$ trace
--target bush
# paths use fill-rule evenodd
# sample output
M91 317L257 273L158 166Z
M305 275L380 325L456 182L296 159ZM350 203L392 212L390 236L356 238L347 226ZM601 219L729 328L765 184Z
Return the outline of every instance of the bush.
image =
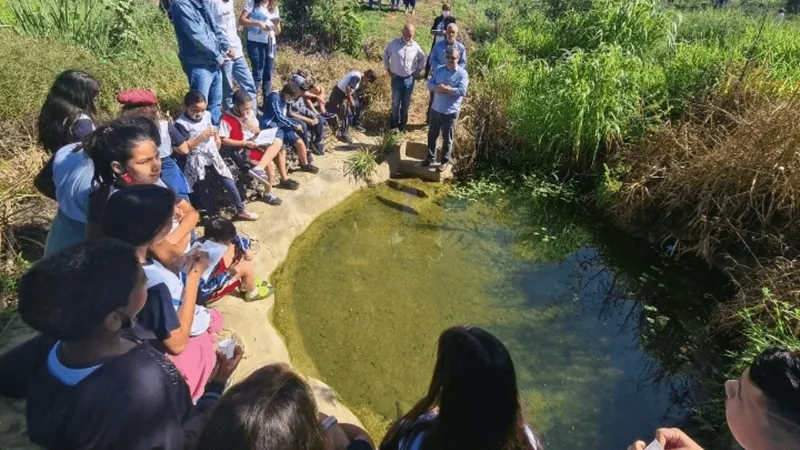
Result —
M366 148L362 148L354 152L349 159L344 162L344 172L353 182L357 184L361 183L372 184L372 179L377 169L378 164L376 160L376 154L371 150Z
M287 2L287 31L289 36L299 40L307 40L312 37L314 46L325 51L341 51L355 57L360 56L362 52L362 46L365 33L365 19L358 3L346 0L313 0L307 1Z
M673 38L672 24L668 16L662 12L658 0L594 0L590 9L583 11L572 10L559 17L555 23L555 33L558 47L564 49L580 48L585 51L599 48L603 44L616 44L625 51L641 57L647 55L656 46L665 44Z
M139 0L42 0L35 2L23 0L9 0L7 4L12 20L7 20L6 24L23 34L45 37L65 43L82 46L105 58L113 58L123 53L136 51L142 33L147 33L147 26L159 23L153 13L164 16L156 9Z
M703 100L713 93L726 74L726 70L734 61L729 57L730 53L724 51L718 47L699 43L683 43L678 45L673 56L664 67L665 75L668 107L673 117L680 117L691 102Z
M513 134L525 137L527 159L549 170L570 166L585 170L593 169L601 150L613 148L627 138L644 118L645 107L643 97L659 91L663 85L663 74L657 67L645 65L638 57L627 56L619 46L605 46L590 54L579 49L569 54L563 62L555 65L539 64L527 85L517 91L510 101L509 116Z

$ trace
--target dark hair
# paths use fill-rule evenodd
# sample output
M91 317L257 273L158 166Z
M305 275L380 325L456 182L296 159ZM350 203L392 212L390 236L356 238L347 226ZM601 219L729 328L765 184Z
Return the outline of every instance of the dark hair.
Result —
M18 310L24 322L45 335L64 341L71 341L91 337L100 328L107 315L127 305L132 292L143 280L140 266L133 247L127 244L109 239L101 239L86 242L67 248L48 256L34 264L20 279L18 285Z
M118 119L127 118L144 117L156 122L159 120L158 113L158 107L154 105L122 105Z
M281 91L281 95L284 96L299 97L302 93L301 88L294 83L286 83L283 87Z
M100 83L91 75L85 71L75 70L68 70L61 73L54 81L39 114L37 126L39 143L48 151L53 153L65 145L79 141L73 131L73 125L81 114L87 114L94 122L96 113L95 100L100 91Z
M157 124L151 119L141 116L123 117L97 129L86 140L83 148L93 161L95 170L94 181L98 186L110 186L116 182L119 176L113 170L111 166L112 162L123 164L131 158L132 151L143 142L150 140L154 142L157 147L161 144L160 134Z
M245 90L239 89L233 93L232 97L234 105L240 106L244 105L249 102L253 101L249 94Z
M184 106L187 107L200 103L204 103L207 102L206 98L203 93L197 90L190 90L185 94L184 99Z
M450 7L449 4L445 3L443 3L441 9L443 11L450 11Z
M199 438L198 450L236 449L241 450L324 450L326 446L321 427L317 420L317 408L311 391L306 382L285 364L273 364L261 368L225 392L207 419L206 425Z
M530 446L518 430L524 422L518 393L515 368L510 355L505 347L496 337L480 328L457 326L444 331L439 339L437 360L428 393L403 417L392 425L380 446L381 450L398 450L401 438L420 432L420 425L425 427L426 437L422 445L422 450L465 449L498 450L526 449ZM418 423L417 418L439 406L437 419L429 423Z
M226 243L231 242L237 237L237 231L233 222L222 217L212 217L205 222L204 227L204 237L209 240L220 243Z
M376 73L371 68L364 73L364 77L368 82L372 82L376 81L377 77Z
M176 201L176 195L170 189L155 185L133 185L115 192L108 199L103 212L101 221L103 236L114 238L136 247L151 243L156 236L171 220L174 214L174 208Z
M773 412L797 425L800 425L800 352L792 352L782 348L770 348L763 351L754 361L749 369L749 377L753 384L759 388L769 400L769 405Z

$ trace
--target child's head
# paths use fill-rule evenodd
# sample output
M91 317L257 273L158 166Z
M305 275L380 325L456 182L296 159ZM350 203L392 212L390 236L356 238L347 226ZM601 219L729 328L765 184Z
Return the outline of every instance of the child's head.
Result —
M158 147L161 142L158 127L151 119L142 116L121 118L99 128L88 137L84 145L84 150L92 159L95 169L94 181L102 186L109 186L121 180L128 184L153 184L159 180L161 171L161 161L158 155Z
M34 264L21 278L18 285L18 310L24 322L47 336L67 342L113 334L131 326L131 321L143 307L146 300L145 277L132 246L114 239L101 239L86 242L70 247L48 256Z
M119 117L146 117L154 121L159 120L158 100L157 95L150 91L137 89L124 91L117 95L118 102L122 105Z
M302 377L283 364L273 364L261 368L226 391L208 418L206 427L199 438L199 450L207 450L225 448L233 448L241 450L283 450L287 449L324 450L326 446L322 429L317 418L318 411L311 389Z
M232 94L233 105L234 105L231 111L236 115L241 117L246 115L248 111L252 110L252 99L246 91L240 89L236 91Z
M184 96L184 109L186 117L193 121L198 122L202 119L207 108L207 101L204 95L200 92L196 90L191 90Z
M377 76L374 70L370 69L365 72L364 73L364 80L367 82L372 83L376 81L377 80Z
M127 243L135 247L148 246L152 243L160 241L169 234L175 212L176 196L170 189L154 185L135 185L119 190L110 196L105 206L101 220L103 236L113 238Z
M63 146L76 141L72 129L74 122L83 114L93 117L96 112L95 101L100 91L100 82L88 73L80 70L67 70L59 75L53 83L40 112L37 125L39 141L46 150L54 152Z
M206 221L204 228L204 237L209 240L214 242L227 244L232 242L236 239L237 233L234 223L227 219L220 217L213 217Z
M290 82L284 85L281 91L281 95L286 101L291 102L299 98L302 93L301 88L294 83Z

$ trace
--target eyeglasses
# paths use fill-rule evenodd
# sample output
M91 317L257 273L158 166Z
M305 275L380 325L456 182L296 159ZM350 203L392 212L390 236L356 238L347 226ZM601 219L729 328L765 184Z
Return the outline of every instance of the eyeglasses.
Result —
M446 59L449 61L456 61L460 58L456 57L447 57Z

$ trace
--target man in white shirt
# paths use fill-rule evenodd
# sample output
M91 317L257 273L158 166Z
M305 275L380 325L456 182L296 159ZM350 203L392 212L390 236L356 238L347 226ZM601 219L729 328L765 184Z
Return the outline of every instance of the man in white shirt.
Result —
M234 0L209 0L214 4L213 16L217 24L226 35L230 43L231 56L226 56L222 67L223 75L223 107L229 111L233 106L232 96L234 91L233 80L237 82L240 88L246 92L251 98L254 112L257 112L257 89L250 70L243 53L243 49L237 28L237 17L234 11Z
M419 77L426 65L426 55L414 38L415 28L413 24L406 24L403 29L402 36L391 41L385 49L383 57L384 67L391 79L392 93L392 106L390 128L405 131L407 124L412 92L413 92L415 78Z

